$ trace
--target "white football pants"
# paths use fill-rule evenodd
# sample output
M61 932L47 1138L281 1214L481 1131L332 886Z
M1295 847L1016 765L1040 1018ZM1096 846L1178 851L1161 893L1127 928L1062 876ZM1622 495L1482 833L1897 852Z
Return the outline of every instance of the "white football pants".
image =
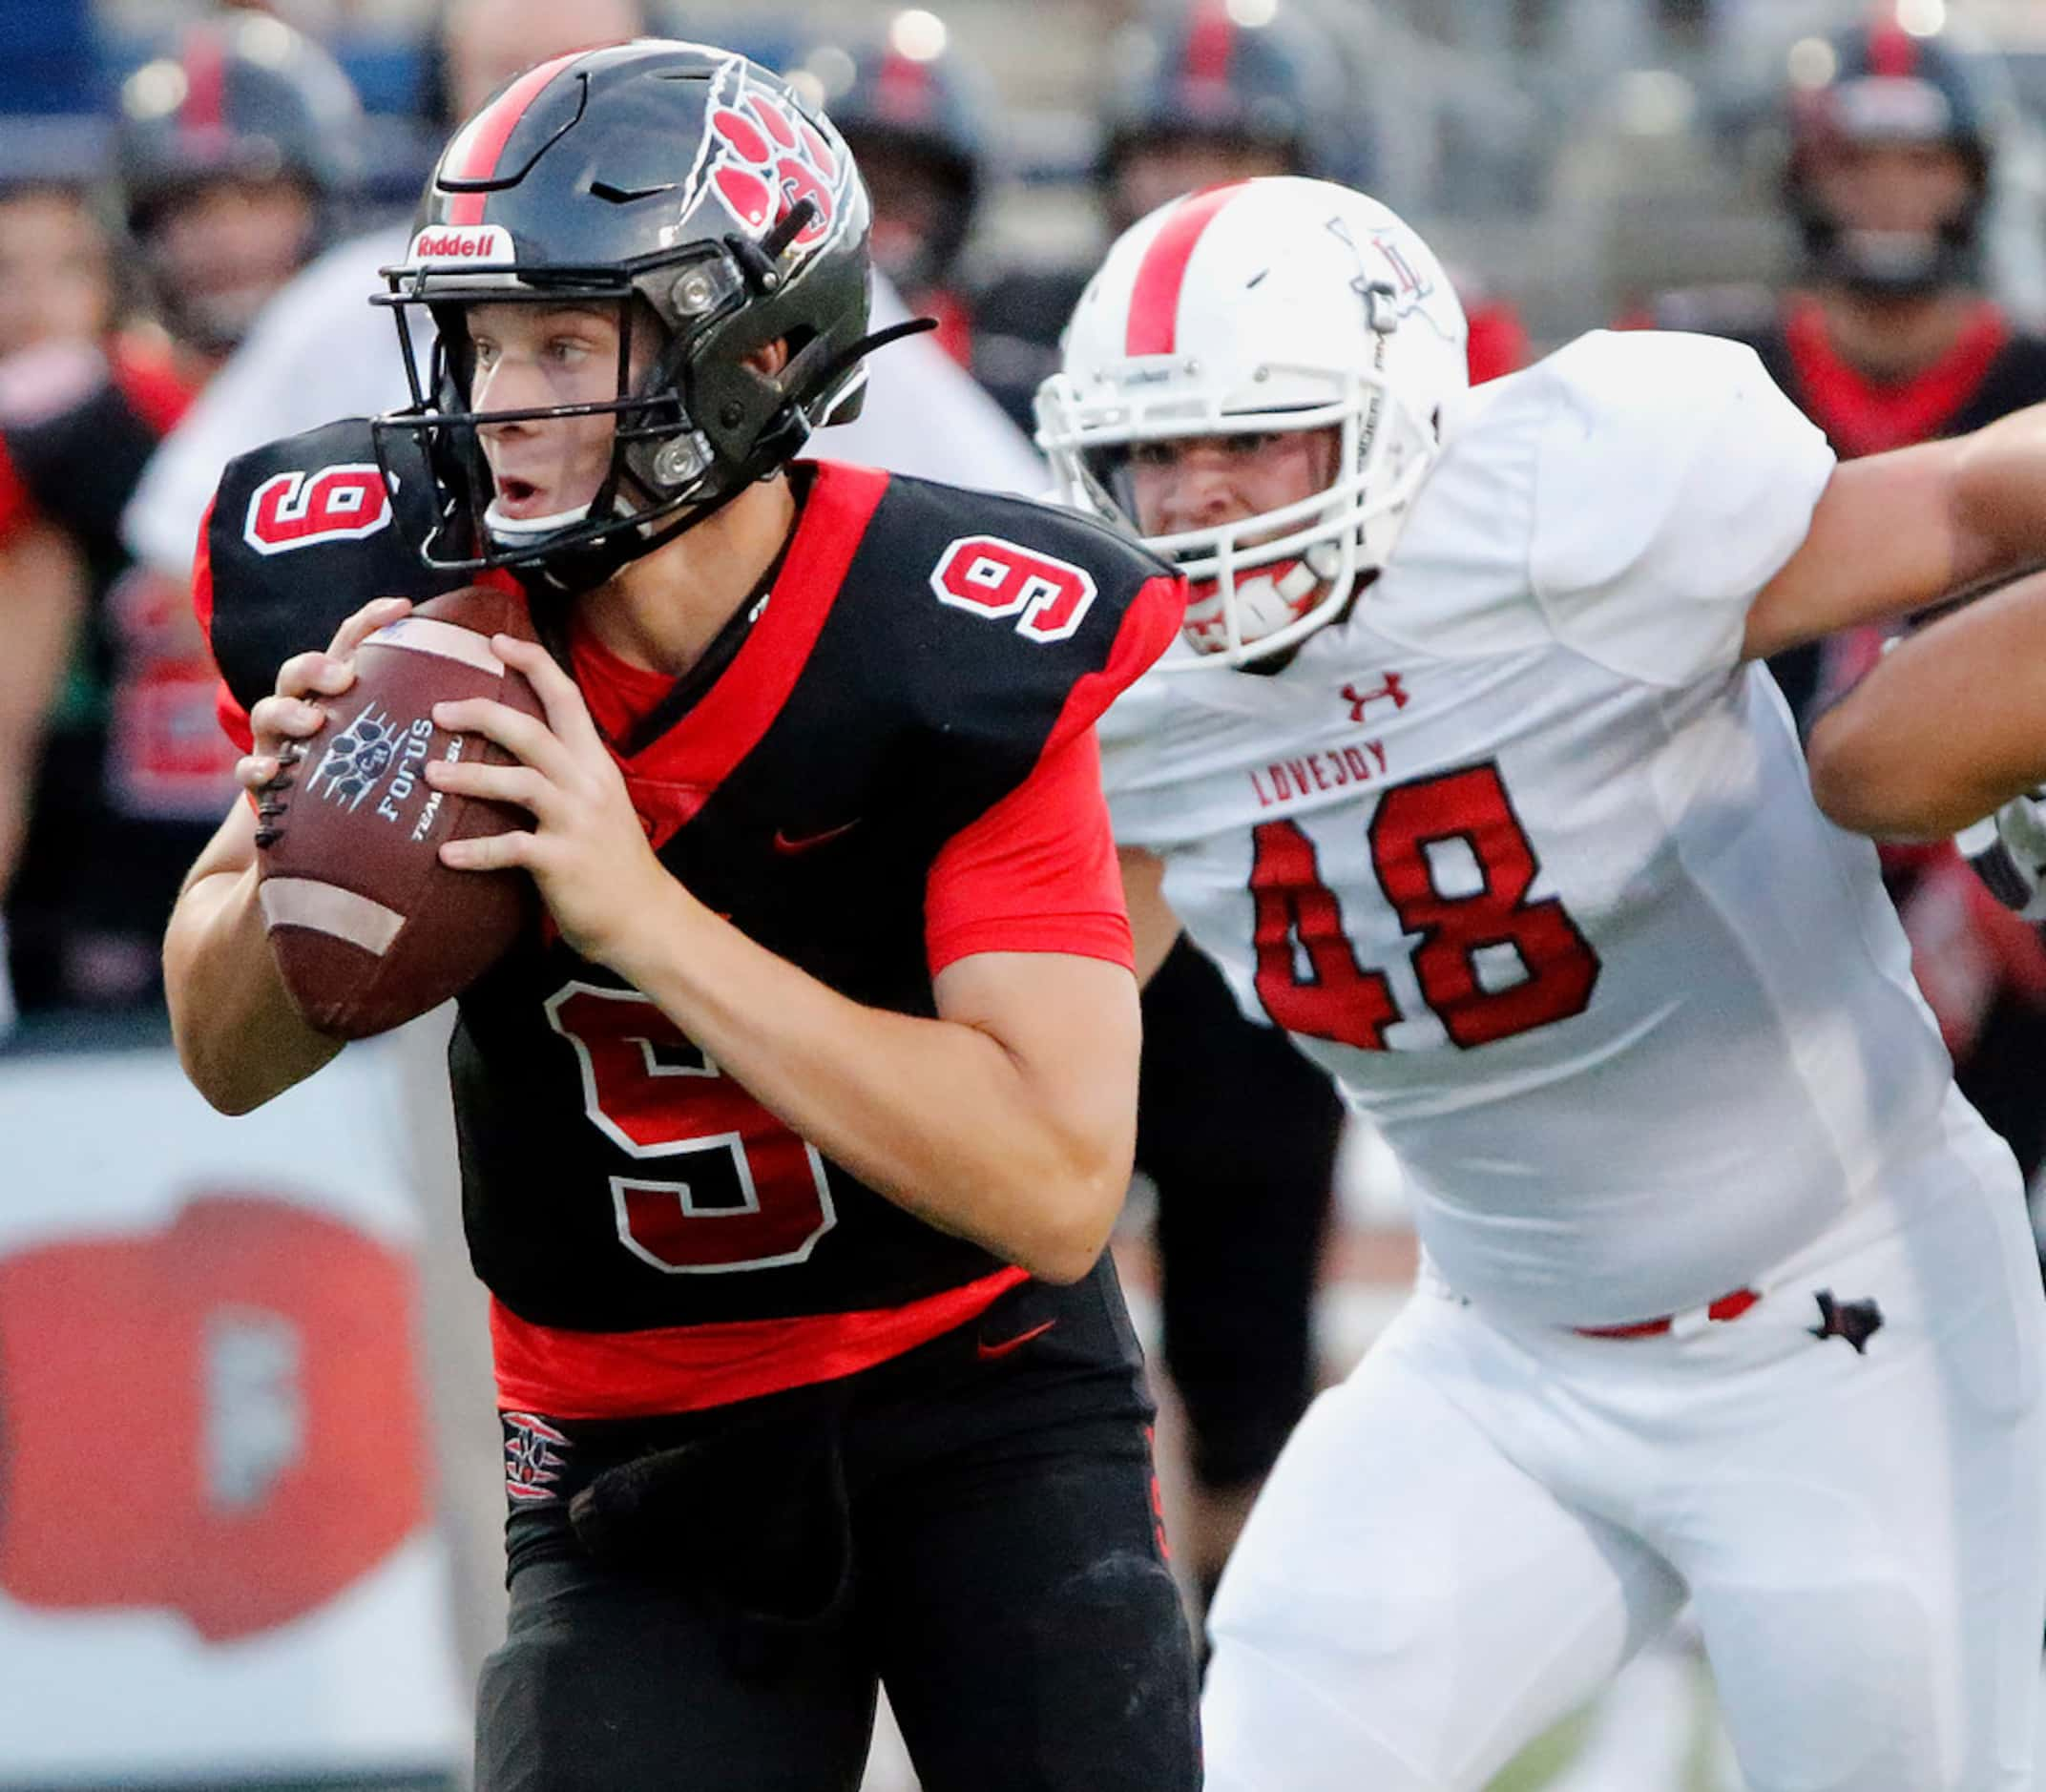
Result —
M1973 1146L1958 1159L1950 1142L1765 1279L1765 1298L1739 1319L1685 1334L1611 1341L1491 1318L1423 1275L1423 1287L1347 1383L1317 1400L1278 1462L1219 1591L1204 1711L1209 1792L1475 1792L1531 1739L1592 1696L1690 1596L1750 1792L2029 1792L2046 1580L2046 1304L2015 1171ZM1815 1338L1821 1289L1842 1302L1874 1300L1883 1319L1862 1355L1841 1336Z

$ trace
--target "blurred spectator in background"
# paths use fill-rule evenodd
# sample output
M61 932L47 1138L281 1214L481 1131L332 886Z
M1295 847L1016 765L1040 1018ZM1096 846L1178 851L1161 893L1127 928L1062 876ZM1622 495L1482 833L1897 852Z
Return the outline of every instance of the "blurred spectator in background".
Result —
M389 320L367 301L385 286L379 269L404 261L411 233L408 219L356 238L324 258L280 297L244 348L165 444L142 481L123 526L130 547L144 561L181 580L188 573L200 520L226 461L253 447L337 418L403 407L411 399ZM877 362L865 409L834 444L838 457L904 472L1012 490L1041 490L1048 479L1028 443L931 344L909 340ZM434 91L450 110L443 127L473 113L493 92L529 67L557 54L636 36L647 24L637 0L583 0L572 8L548 0L457 0L441 15ZM906 315L891 289L877 287L874 323L882 328Z
M1787 292L1728 316L1725 299L1673 294L1656 307L1656 323L1731 335L1755 346L1771 374L1846 458L1965 432L2046 396L2046 340L2018 327L1982 287L1983 227L1998 168L1999 125L1984 70L1943 33L1908 28L1924 14L1889 10L1829 37L1802 39L1787 52L1787 148L1783 191L1803 256L1799 277ZM2036 932L1995 903L1948 844L1884 847L1886 877L1911 938L1917 979L1938 1016L1964 1093L2012 1145L2030 1179L2046 1155L2046 1105L2037 1098L2037 1065L2046 1058L2046 952ZM1881 654L1885 631L1865 629L1781 658L1771 666L1803 724L1863 675Z
M234 784L212 716L214 677L182 588L128 575L116 522L146 459L270 294L318 248L344 204L357 106L344 75L324 52L273 18L237 13L191 28L174 52L136 68L122 84L114 142L115 188L155 325L110 335L115 287L93 250L83 198L69 200L76 252L74 334L24 347L0 367L0 585L10 615L10 652L0 658L0 891L5 891L12 983L24 1008L146 1004L157 996L157 945L180 881Z
M1187 192L1263 175L1302 174L1371 188L1387 158L1367 90L1392 84L1378 68L1364 81L1352 37L1372 35L1357 18L1339 35L1295 0L1155 0L1146 14L1116 39L1100 102L1100 145L1094 171L1105 240L1167 199ZM985 280L961 305L971 315L971 365L985 385L1027 427L1037 385L1057 367L1057 342L1092 269L1086 266L1012 268ZM1471 321L1473 378L1491 378L1527 360L1527 335L1514 308L1458 274Z
M0 133L0 365L23 349L55 339L97 343L113 331L118 302L112 233L98 202L105 148L95 120L14 118Z

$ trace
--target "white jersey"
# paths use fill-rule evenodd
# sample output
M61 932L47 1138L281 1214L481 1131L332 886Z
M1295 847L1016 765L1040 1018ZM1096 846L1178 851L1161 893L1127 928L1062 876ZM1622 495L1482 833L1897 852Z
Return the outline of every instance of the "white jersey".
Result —
M1344 624L1318 631L1280 673L1153 671L1103 721L1104 765L1119 839L1163 857L1167 899L1250 1015L1283 1025L1388 1138L1409 1176L1422 1244L1451 1286L1502 1311L1543 1323L1607 1325L1692 1308L1758 1278L1874 1188L1887 1163L1931 1149L1952 1073L1868 844L1818 813L1791 719L1767 671L1740 659L1748 605L1803 539L1834 457L1744 347L1696 336L1596 333L1468 397L1386 571Z

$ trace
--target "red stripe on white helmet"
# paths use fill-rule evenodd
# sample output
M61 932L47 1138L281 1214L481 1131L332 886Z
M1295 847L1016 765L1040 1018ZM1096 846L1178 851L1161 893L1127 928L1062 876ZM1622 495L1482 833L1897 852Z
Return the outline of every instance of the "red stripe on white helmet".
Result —
M1132 356L1176 353L1179 309L1187 268L1200 239L1211 221L1249 183L1238 182L1194 194L1179 203L1148 248L1135 277L1126 329L1125 352Z

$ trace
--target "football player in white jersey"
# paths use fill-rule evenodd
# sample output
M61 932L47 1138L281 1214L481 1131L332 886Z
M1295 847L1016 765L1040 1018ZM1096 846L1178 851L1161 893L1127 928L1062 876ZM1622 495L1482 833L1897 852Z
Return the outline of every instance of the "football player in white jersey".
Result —
M1184 638L1104 722L1105 765L1140 938L1154 962L1180 924L1221 968L1242 1008L1285 1027L1399 1153L1425 1252L1421 1287L1362 1367L1304 1419L1261 1499L1214 1608L1205 1721L1210 1792L1440 1792L1479 1787L1532 1737L1586 1698L1690 1598L1752 1792L1955 1792L2029 1786L2037 1641L2046 1609L2046 1316L2011 1154L1959 1097L1869 846L1824 819L1764 656L2046 554L2046 414L2022 413L1973 437L1841 465L1743 346L1683 334L1590 334L1519 374L1467 391L1461 312L1433 255L1391 212L1347 188L1281 178L1212 190L1161 208L1119 239L1080 302L1038 415L1068 496L1183 563L1196 587Z

